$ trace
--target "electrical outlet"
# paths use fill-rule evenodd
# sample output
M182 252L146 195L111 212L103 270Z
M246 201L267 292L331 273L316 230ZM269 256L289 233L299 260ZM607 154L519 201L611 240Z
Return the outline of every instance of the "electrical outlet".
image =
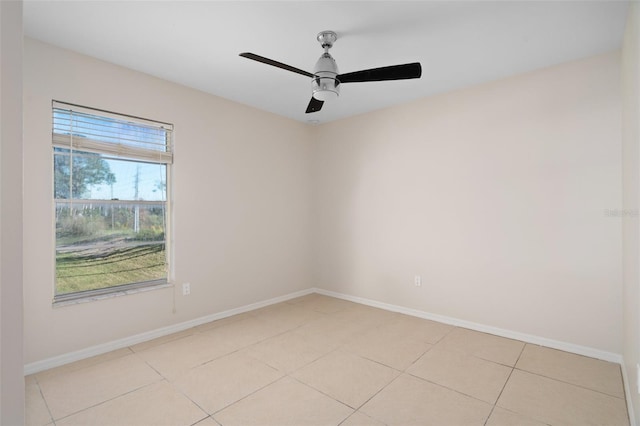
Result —
M183 296L190 295L190 283L183 283L182 288L182 292Z
M421 277L420 275L415 275L414 278L414 285L417 287L421 287L422 282Z

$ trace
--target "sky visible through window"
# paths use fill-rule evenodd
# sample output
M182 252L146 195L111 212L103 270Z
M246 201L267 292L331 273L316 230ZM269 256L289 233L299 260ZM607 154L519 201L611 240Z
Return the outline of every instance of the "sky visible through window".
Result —
M111 185L105 183L91 186L87 195L87 199L107 199L130 200L161 201L166 201L166 166L162 164L143 163L116 159L109 159L103 157L109 166L111 171L115 177L115 183Z
M57 109L54 110L53 129L55 133L123 145L127 147L139 148L162 151L166 150L166 134L162 128L142 126L136 123L129 123L125 121ZM127 160L126 158L115 158L100 154L102 158L115 178L114 182L88 185L87 190L84 194L72 194L72 198L104 199L162 201L166 201L166 165ZM56 155L69 155L69 150L56 149ZM83 155L78 151L74 151L73 155Z

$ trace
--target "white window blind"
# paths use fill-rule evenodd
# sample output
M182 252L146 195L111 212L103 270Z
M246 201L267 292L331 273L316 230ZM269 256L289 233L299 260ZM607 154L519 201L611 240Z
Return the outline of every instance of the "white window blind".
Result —
M52 141L54 147L59 148L104 154L110 156L155 163L168 164L173 163L173 154L172 139L173 125L134 117L111 114L108 112L96 110L75 105L53 101L53 130Z

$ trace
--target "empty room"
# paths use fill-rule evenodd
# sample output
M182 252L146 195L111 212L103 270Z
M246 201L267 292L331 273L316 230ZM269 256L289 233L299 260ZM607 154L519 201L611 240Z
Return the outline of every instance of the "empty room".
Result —
M0 425L344 425L640 425L640 5L627 1L0 1Z

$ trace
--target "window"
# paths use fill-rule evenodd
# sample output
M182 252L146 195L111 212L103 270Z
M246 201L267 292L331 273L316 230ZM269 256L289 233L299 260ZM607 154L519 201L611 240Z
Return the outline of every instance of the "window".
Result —
M55 250L56 262L55 303L167 283L169 274L168 250L169 222L170 166L172 162L172 125L53 101L53 155L56 245Z

